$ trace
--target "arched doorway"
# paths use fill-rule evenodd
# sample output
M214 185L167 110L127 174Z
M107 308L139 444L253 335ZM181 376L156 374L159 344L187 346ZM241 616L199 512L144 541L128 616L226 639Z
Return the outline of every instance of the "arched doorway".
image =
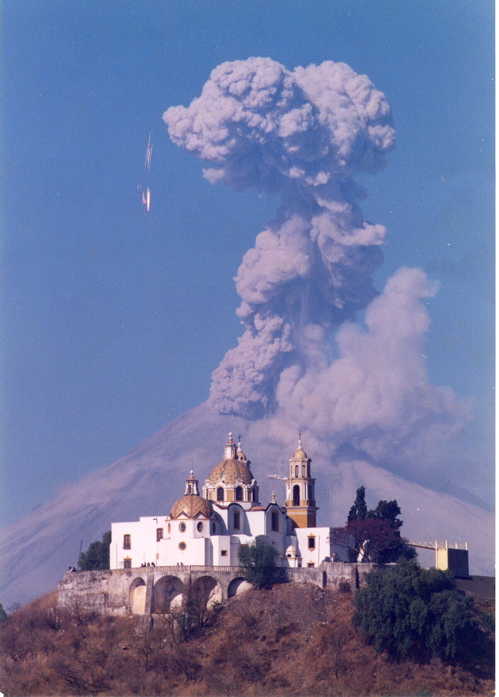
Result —
M131 611L132 614L145 614L146 592L146 582L141 578L137 578L130 584L129 595L129 599Z
M169 612L171 608L176 607L182 604L184 591L184 585L179 578L172 576L164 576L157 581L154 587L153 601L153 611L158 613Z
M241 577L240 578L236 578L231 581L228 588L228 598L233 597L241 594L252 588L252 585L247 581Z

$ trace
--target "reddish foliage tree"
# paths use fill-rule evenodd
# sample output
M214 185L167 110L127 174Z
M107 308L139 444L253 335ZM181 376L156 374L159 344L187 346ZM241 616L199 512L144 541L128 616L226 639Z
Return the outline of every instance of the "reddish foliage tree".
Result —
M403 541L398 531L392 528L389 521L375 518L366 518L362 520L350 520L345 527L335 529L334 534L335 543L354 551L358 561L371 562L379 562L383 553L394 550L401 545Z

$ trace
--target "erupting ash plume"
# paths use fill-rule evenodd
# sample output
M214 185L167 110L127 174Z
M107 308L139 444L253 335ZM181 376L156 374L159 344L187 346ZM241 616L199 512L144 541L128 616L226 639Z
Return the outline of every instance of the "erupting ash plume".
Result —
M329 61L290 71L268 57L221 63L212 73L200 96L189 105L169 108L163 116L173 141L211 164L203 173L210 182L222 182L237 191L253 187L259 192L280 193L282 204L274 220L257 236L255 247L245 254L235 280L242 302L237 312L246 328L236 347L229 350L213 375L210 402L218 411L255 419L276 413L280 420L300 426L340 447L346 442L376 458L386 455L388 439L399 456L410 451L423 430L444 441L466 419L466 409L458 404L451 390L428 385L421 350L429 319L422 303L436 291L420 270L401 269L388 283L382 296L375 291L371 274L381 264L385 227L364 221L357 201L366 195L353 178L359 172L376 172L385 165L385 156L396 144L389 104L366 76L356 74L348 65ZM366 329L352 324L359 310L366 308Z

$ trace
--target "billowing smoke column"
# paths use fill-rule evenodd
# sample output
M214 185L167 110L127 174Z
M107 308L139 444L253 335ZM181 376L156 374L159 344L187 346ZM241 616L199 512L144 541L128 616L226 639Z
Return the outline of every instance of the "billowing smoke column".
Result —
M255 418L274 413L339 442L349 440L369 452L381 454L380 433L398 433L403 422L408 433L435 411L440 432L454 429L463 414L450 391L427 393L424 367L419 356L428 316L420 302L435 292L420 270L400 270L379 299L373 285L372 272L381 264L385 227L365 222L356 202L365 194L352 178L358 172L376 172L385 165L385 156L395 145L395 135L388 103L366 76L358 75L347 64L329 62L289 71L269 57L222 63L212 73L201 94L189 107L171 107L164 115L172 141L210 163L203 175L211 182L223 182L237 191L253 187L260 192L280 193L282 204L275 219L257 236L255 247L246 253L235 280L242 302L237 311L246 328L236 347L228 351L213 377L210 401L220 412ZM374 300L368 312L373 324L362 331L349 323ZM332 344L340 358L330 359ZM383 317L394 332L384 330Z

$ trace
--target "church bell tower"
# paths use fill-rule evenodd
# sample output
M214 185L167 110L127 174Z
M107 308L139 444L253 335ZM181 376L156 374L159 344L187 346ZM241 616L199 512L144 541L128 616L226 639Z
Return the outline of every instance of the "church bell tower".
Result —
M316 527L316 511L318 510L315 504L315 480L311 476L311 460L303 449L300 433L298 448L290 460L290 468L289 477L286 483L286 502L285 504L287 516L293 520L293 527L306 528Z

